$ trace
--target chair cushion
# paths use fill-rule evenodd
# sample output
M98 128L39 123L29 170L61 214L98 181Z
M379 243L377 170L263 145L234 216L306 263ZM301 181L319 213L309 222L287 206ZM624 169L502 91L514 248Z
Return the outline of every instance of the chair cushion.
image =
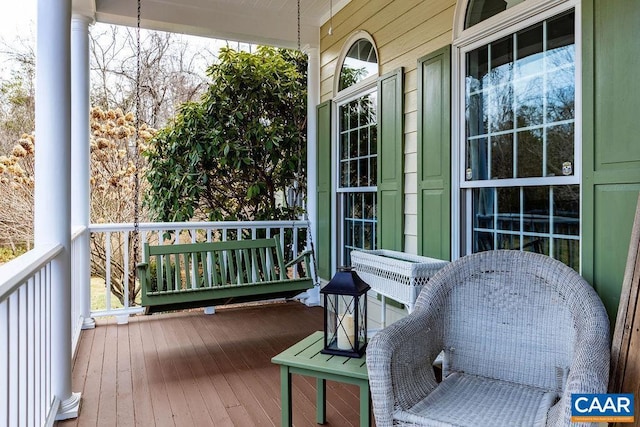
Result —
M448 426L469 426L473 427L484 426L545 426L548 411L558 399L557 392L478 376L459 373L453 373L441 382L431 394L408 410L397 410L393 419L412 425L441 427Z

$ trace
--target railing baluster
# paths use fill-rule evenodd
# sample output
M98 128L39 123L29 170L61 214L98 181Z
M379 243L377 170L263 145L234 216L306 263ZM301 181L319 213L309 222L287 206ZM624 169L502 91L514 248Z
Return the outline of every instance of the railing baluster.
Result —
M35 293L37 275L27 283L26 288L26 334L27 372L26 391L27 395L26 408L29 418L26 425L36 425L35 412L35 398L34 394L35 382L35 360L36 358L34 340L35 335L34 312L34 291Z
M19 393L18 398L19 401L18 410L21 417L19 418L21 425L26 425L27 421L27 388L28 380L27 361L28 359L26 329L27 331L27 293L28 285L30 278L18 292L18 319L19 330L17 355L19 356L18 367L19 371L18 375L21 380L18 389Z
M129 239L130 235L128 231L124 231L124 242L123 259L127 261L124 262L124 272L123 285L124 301L123 305L125 309L129 309L129 273L130 275Z
M9 426L9 398L10 394L9 371L9 359L10 355L9 350L10 346L9 337L9 331L12 325L9 321L8 301L0 302L0 378L4 378L0 384L0 424Z
M110 310L111 308L111 232L107 232L105 239L106 264L105 291L105 304L107 309Z
M292 241L293 239L292 248L292 258L290 259L295 259L298 255L298 230L297 226L293 226L292 233ZM292 267L293 273L293 277L298 279L297 265L293 265Z
M9 331L9 344L6 349L7 352L11 349L8 356L9 360L8 378L9 386L9 395L8 426L19 425L19 388L19 367L18 365L20 357L19 350L19 309L18 305L19 299L19 290L9 297L7 301L9 308L9 319L8 323Z
M42 348L43 328L41 327L42 323L42 290L45 285L42 280L42 275L38 272L37 288L34 291L34 327L35 331L34 342L34 351L38 358L35 361L34 372L35 388L34 386L35 406L35 420L42 420L42 405L37 403L42 401L42 382L43 378L42 371ZM80 288L76 290L80 293Z

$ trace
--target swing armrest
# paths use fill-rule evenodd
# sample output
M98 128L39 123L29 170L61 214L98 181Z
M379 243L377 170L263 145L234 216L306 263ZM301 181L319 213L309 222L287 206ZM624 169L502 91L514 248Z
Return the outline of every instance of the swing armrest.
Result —
M304 250L306 251L301 252L298 256L286 264L285 267L290 267L302 261L308 262L309 258L313 251L309 250Z

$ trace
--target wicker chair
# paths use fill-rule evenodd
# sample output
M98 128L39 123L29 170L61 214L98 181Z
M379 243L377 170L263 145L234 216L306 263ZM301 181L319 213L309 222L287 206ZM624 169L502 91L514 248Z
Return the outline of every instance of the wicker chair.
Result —
M368 345L367 362L375 418L377 427L397 425L442 426L576 426L571 423L571 393L606 393L610 358L609 323L603 304L594 290L578 273L563 264L544 255L515 251L489 251L461 258L439 271L423 289L411 314L377 333ZM443 352L442 381L436 382L432 362Z

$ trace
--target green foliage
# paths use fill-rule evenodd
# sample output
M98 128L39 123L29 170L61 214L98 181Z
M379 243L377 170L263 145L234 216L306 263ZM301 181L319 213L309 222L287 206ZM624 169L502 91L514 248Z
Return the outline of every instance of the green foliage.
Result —
M218 63L207 69L212 84L200 101L183 104L173 123L158 133L145 154L149 161L149 168L146 176L151 186L146 202L157 219L164 221L186 221L193 218L216 220L241 220L284 219L296 217L300 212L300 206L288 204L284 194L294 191L294 200L301 200L306 188L306 58L300 52L259 46L256 53L238 52L228 48L221 50Z
M24 247L19 247L14 250L8 247L0 247L0 264L8 262L17 257L27 252L27 249Z

